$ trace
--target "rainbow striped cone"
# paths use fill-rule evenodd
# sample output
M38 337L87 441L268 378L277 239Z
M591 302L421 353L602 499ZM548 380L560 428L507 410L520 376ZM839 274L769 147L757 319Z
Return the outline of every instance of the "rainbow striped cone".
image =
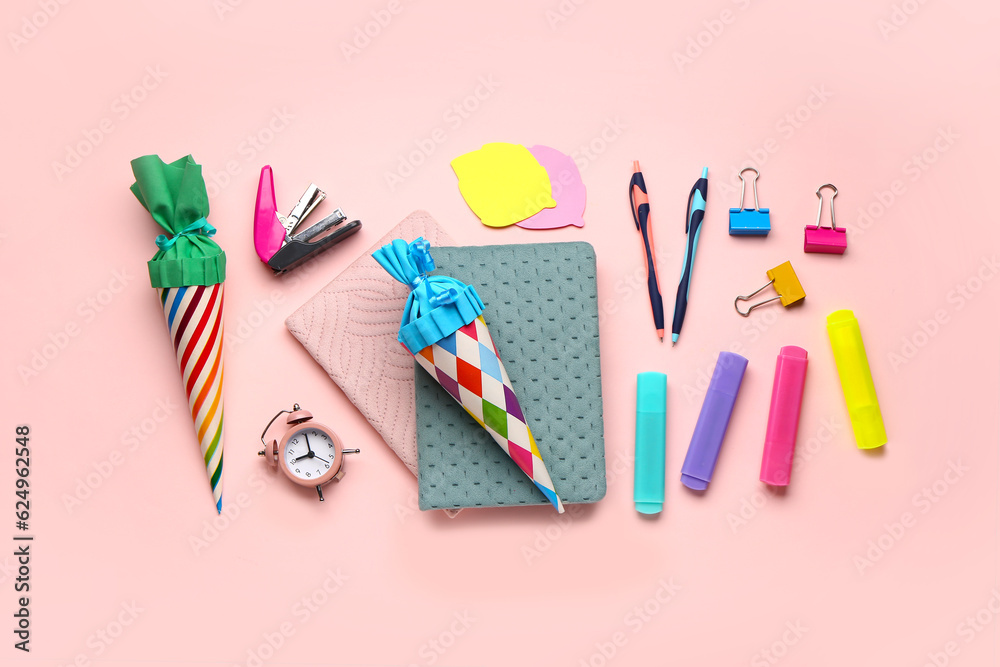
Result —
M223 282L206 286L196 285L158 289L188 399L191 415L194 422L217 510L221 514L223 458Z
M541 491L560 514L564 511L562 502L555 490L550 474L542 458L484 319L480 316L450 335L422 349L414 358L493 438L496 442Z

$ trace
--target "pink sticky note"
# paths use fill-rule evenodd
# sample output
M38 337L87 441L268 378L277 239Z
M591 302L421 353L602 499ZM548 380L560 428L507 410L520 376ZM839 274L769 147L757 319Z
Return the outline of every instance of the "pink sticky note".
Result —
M556 207L542 210L538 213L515 224L528 229L551 229L574 225L578 227L584 226L583 214L586 206L586 189L579 170L571 157L551 147L536 145L527 149L545 169L550 179L553 199L558 203Z

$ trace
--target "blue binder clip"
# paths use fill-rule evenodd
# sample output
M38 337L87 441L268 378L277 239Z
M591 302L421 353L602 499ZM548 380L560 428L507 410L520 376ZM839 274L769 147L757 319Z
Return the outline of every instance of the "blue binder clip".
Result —
M767 236L771 229L769 212L768 208L759 208L757 195L756 182L760 172L751 166L740 171L739 176L741 180L741 196L739 208L730 208L729 223L729 234L736 236ZM746 182L742 174L747 171L754 172L752 185L755 208L750 209L744 208L743 203L744 199Z

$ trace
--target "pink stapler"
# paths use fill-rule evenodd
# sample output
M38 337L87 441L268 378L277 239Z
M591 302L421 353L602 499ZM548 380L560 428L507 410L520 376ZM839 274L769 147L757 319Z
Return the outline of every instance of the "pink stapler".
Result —
M817 189L816 194L820 200L816 223L814 226L806 225L804 236L804 252L811 253L843 254L846 250L847 246L846 229L837 227L834 212L834 200L838 193L837 188L831 184L824 184ZM820 227L823 204L822 188L830 188L834 191L830 201L830 207L831 227Z
M255 248L261 260L277 274L283 273L343 240L358 231L362 226L359 220L347 221L346 214L339 208L316 224L296 232L305 219L327 196L315 184L311 184L288 215L283 217L277 210L271 166L267 165L262 168L257 194L254 222L254 238Z

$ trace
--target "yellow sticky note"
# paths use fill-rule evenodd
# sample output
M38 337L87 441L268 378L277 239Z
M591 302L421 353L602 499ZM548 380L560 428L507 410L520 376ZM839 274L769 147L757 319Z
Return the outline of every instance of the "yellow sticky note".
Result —
M521 145L497 142L484 145L481 149L464 154L452 160L451 165L459 179L459 188L467 204L486 226L505 227L529 218L544 209L556 207L556 202L552 197L550 180L545 169L527 149Z

